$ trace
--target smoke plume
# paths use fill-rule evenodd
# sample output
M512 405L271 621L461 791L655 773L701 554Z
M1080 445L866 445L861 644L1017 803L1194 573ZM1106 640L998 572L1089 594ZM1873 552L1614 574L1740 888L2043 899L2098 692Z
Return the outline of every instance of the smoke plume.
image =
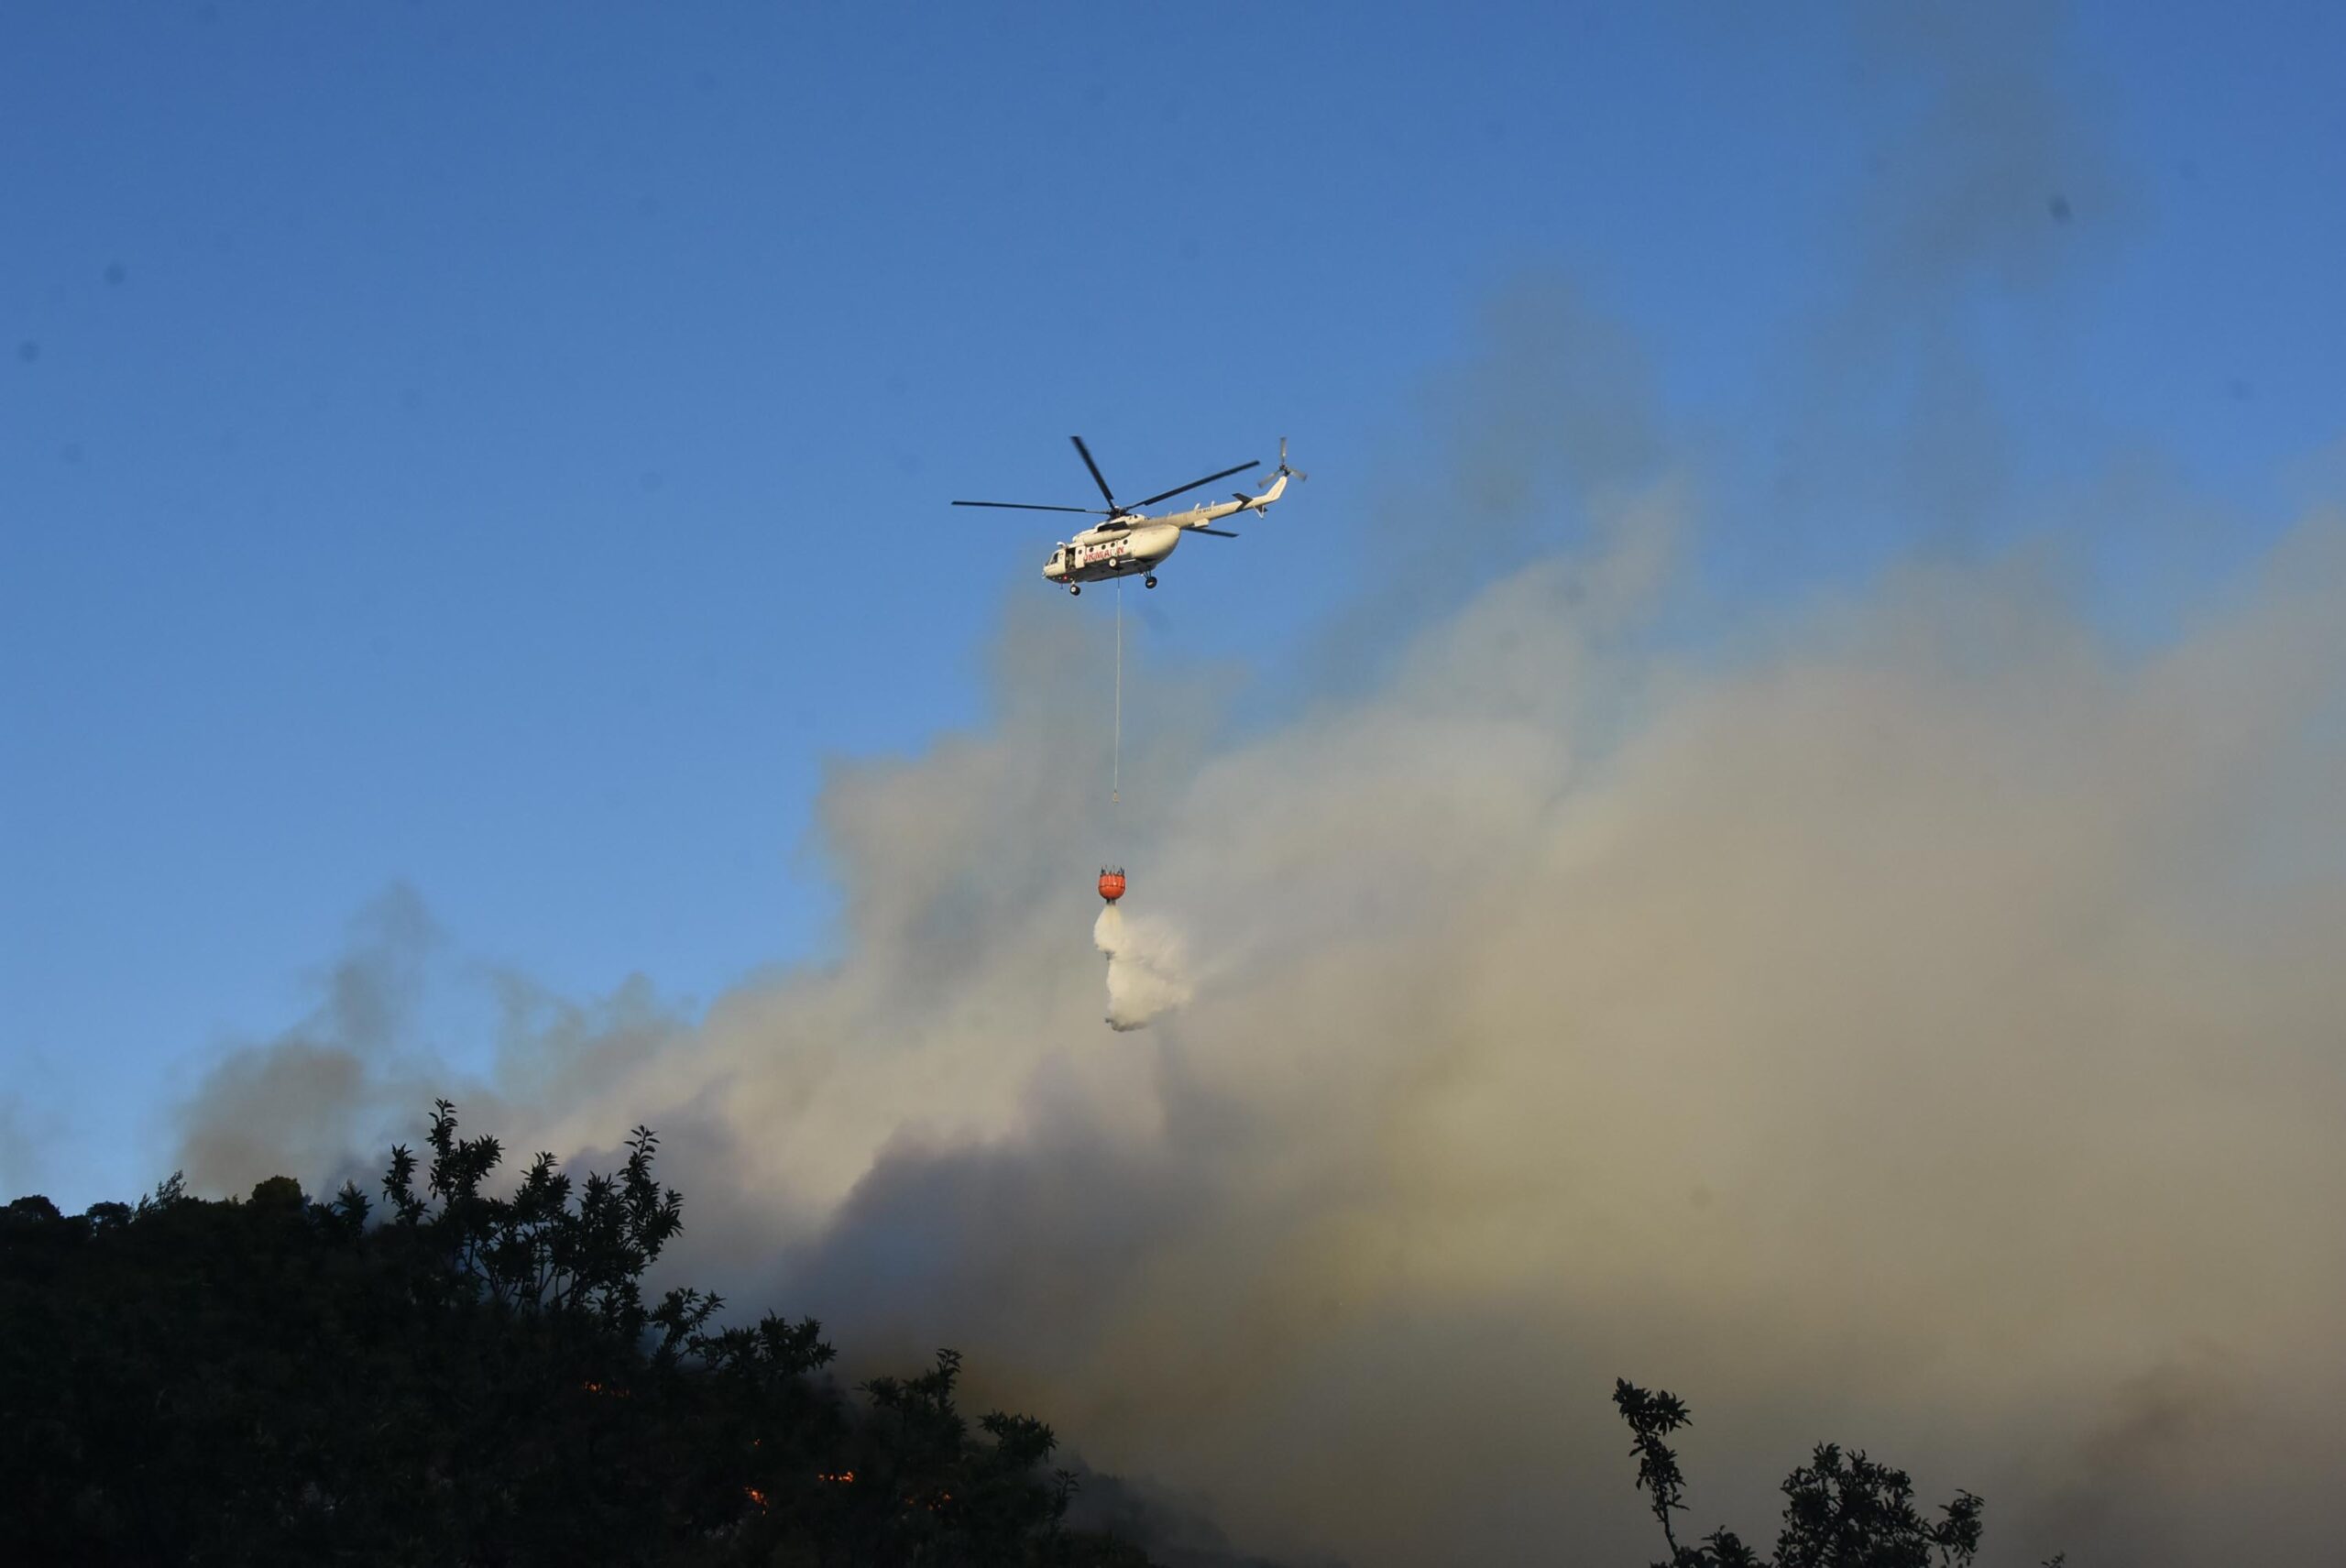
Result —
M2337 1304L2346 1298L2340 1019L2346 1018L2346 766L2340 751L2346 525L2318 514L2154 655L2113 651L2027 556L1968 566L1915 563L1699 659L1641 637L1689 502L1678 487L1623 503L1606 548L1529 564L1416 639L1378 689L1240 741L1165 759L1168 806L1129 861L1193 938L1196 992L1144 1035L1103 1036L1092 972L1063 939L1091 870L1017 829L1080 809L1059 792L1091 760L1049 683L1064 625L1014 612L998 722L915 759L840 773L826 807L856 939L838 965L740 989L693 1023L617 1006L554 1018L466 1103L524 1147L606 1150L637 1120L660 1126L693 1207L685 1272L839 1325L853 1354L886 1360L955 1343L999 1398L1047 1412L1095 1464L1202 1494L1251 1548L1385 1563L1544 1559L1555 1539L1634 1553L1645 1530L1604 1399L1615 1374L1668 1383L1702 1419L1686 1453L1701 1516L1755 1530L1802 1445L1830 1435L1897 1458L1933 1491L1981 1490L2012 1546L2184 1563L2195 1540L2286 1557L2323 1538L2317 1482L2339 1463ZM305 1036L223 1065L205 1102L276 1107L251 1136L301 1135L277 1151L192 1136L191 1173L233 1186L317 1149L326 1114L367 1102L366 1062L323 1072L332 1045ZM1153 1014L1135 966L1111 994L1127 1022ZM2236 1473L2241 1412L2254 1412L2259 1469ZM1113 975L1143 945L1102 922Z
M903 1366L953 1343L991 1398L1047 1415L1093 1465L1203 1498L1247 1551L1361 1565L1643 1559L1656 1548L1606 1398L1617 1375L1684 1395L1694 1522L1769 1536L1783 1472L1829 1438L1907 1466L1926 1496L1979 1491L2003 1561L2317 1561L2332 1550L2328 1483L2345 1468L2346 964L2346 522L2330 497L2237 575L2203 582L2157 642L2112 633L2076 590L2076 561L2134 532L2143 484L2117 473L2030 498L1956 334L1915 332L1997 291L2055 291L2077 262L2045 214L2056 181L2085 226L2110 180L2040 71L2031 7L1936 10L1960 36L1878 39L1920 82L1929 148L1893 165L1852 242L1850 304L1805 344L1818 398L1752 410L1741 437L1786 470L1742 484L1735 454L1672 430L1630 333L1566 291L1532 285L1500 301L1492 347L1442 388L1462 471L1420 480L1408 529L1442 545L1442 570L1371 582L1330 634L1327 681L1277 722L1233 733L1217 684L1157 649L1138 662L1148 731L1124 757L1149 802L1118 848L1181 951L1110 910L1095 927L1120 1035L1102 1031L1094 960L1068 940L1090 904L1106 740L1088 716L1104 635L1057 598L1006 613L988 722L909 758L837 765L819 806L820 844L847 896L836 961L750 982L687 1019L635 992L573 1004L517 983L499 1070L443 1088L515 1146L595 1157L648 1121L689 1207L678 1268L739 1299L824 1317L851 1359ZM189 1134L190 1175L216 1188L367 1151L383 1095L413 1072L311 1027L221 1065ZM1791 593L1719 592L1690 562L1705 539L1778 540L1819 521L1826 475L1923 542ZM2264 520L2174 488L2151 499L2234 537ZM1398 510L1354 537L1398 539Z

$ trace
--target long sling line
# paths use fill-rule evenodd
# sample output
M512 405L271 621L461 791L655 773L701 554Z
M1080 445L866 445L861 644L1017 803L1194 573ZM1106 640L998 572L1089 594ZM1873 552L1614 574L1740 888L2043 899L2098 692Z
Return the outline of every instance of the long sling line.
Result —
M1115 659L1113 737L1112 746L1112 806L1120 804L1121 721L1122 648L1122 577L1117 578L1115 621Z

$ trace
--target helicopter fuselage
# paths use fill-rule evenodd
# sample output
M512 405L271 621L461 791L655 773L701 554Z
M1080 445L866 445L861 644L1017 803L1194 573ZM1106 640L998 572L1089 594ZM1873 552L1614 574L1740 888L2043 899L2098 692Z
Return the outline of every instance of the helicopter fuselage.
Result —
M1113 525L1086 530L1053 551L1043 569L1044 578L1056 584L1073 585L1150 573L1177 549L1182 530L1178 524L1144 519L1133 526Z

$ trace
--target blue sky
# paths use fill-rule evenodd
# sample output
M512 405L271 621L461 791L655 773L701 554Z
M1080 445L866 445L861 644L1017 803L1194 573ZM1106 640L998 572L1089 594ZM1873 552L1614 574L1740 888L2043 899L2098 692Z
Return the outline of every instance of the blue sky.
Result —
M0 21L0 1043L24 1174L75 1204L153 1180L172 1101L222 1047L298 1017L356 913L393 883L413 887L463 953L582 995L643 973L666 995L704 999L756 967L821 952L834 894L804 850L825 759L903 751L985 714L984 651L1010 598L1033 594L1056 519L948 511L956 495L1082 503L1073 431L1131 495L1295 444L1313 483L1242 545L1191 544L1148 608L1165 656L1236 662L1261 712L1310 698L1308 648L1361 580L1328 538L1396 492L1431 495L1455 475L1441 378L1490 345L1492 305L1521 277L1562 277L1632 337L1672 420L1715 432L1733 523L1709 562L1723 592L1786 597L1929 539L1933 526L1853 475L1781 488L1783 455L1739 434L1740 410L1836 391L1812 330L1883 287L1889 313L1926 307L1979 371L2020 479L2052 495L2136 460L2221 506L2226 527L2173 559L2216 571L2287 515L2290 474L2345 431L2346 16L2326 5L2077 6L2052 28L1982 32L2028 44L2081 153L2042 193L2046 241L2079 253L2012 303L1985 278L1902 294L1858 236L1932 147L1913 61L1831 6L839 6L269 5L21 5ZM2176 587L2131 539L2091 542L2113 622L2154 634Z

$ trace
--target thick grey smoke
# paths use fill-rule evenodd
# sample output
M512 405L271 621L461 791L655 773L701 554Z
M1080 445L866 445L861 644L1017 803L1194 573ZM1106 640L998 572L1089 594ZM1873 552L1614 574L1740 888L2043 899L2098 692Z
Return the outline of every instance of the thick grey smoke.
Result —
M1361 1564L1645 1560L1655 1549L1606 1395L1622 1375L1687 1396L1695 1522L1769 1534L1782 1472L1827 1437L1908 1465L1925 1493L1983 1492L2000 1561L2319 1561L2334 1538L2325 1491L2346 1464L2346 517L2317 507L2246 574L2203 586L2180 629L2150 652L2111 641L2070 593L2068 554L2126 532L2133 506L2072 504L2072 532L1997 549L2035 509L2012 488L1993 411L1943 323L1975 290L2055 288L2111 181L2040 73L2026 12L1990 6L1977 27L1884 33L1883 59L1924 62L1927 130L1860 220L1848 307L1813 334L1814 400L1750 415L1811 495L1842 476L1935 544L1847 587L1716 611L1683 571L1690 540L1766 528L1770 496L1645 404L1636 341L1562 290L1506 295L1491 352L1442 388L1461 465L1418 488L1415 536L1444 541L1465 521L1515 564L1494 582L1409 557L1328 641L1329 696L1261 732L1222 734L1215 685L1144 652L1149 734L1127 757L1125 859L1151 914L1182 935L1180 1004L1134 1034L1102 1029L1099 956L1084 948L1104 764L1089 623L1058 600L1014 608L995 653L995 715L914 759L839 765L822 797L820 843L848 897L837 962L744 986L687 1020L635 992L578 1007L514 984L499 1071L470 1087L424 1080L335 1009L214 1077L189 1135L190 1174L218 1187L371 1153L381 1105L448 1091L517 1146L593 1153L649 1121L689 1202L683 1270L741 1299L824 1316L853 1359L903 1363L954 1343L994 1397L1048 1417L1095 1464L1203 1497L1248 1550ZM2163 508L2242 525L2217 498L2159 496Z
M1733 659L1676 657L1639 636L1690 503L1669 488L1620 507L1599 554L1532 562L1421 636L1380 689L1170 767L1159 829L1128 856L1157 905L1190 932L1196 994L1144 1035L1101 1030L1096 961L1066 939L1092 869L1019 832L1090 760L1040 670L1064 629L1020 611L1005 663L1031 680L988 732L839 777L826 810L857 938L840 963L724 997L703 1021L562 1029L540 1076L490 1113L526 1147L606 1149L638 1119L668 1131L695 1212L688 1271L839 1324L857 1354L903 1357L953 1342L1002 1397L1046 1412L1103 1469L1152 1475L1212 1499L1233 1537L1265 1552L1337 1552L1360 1563L1546 1560L1560 1541L1618 1554L1645 1549L1605 1395L1615 1374L1669 1383L1697 1403L1689 1458L1704 1518L1762 1526L1773 1483L1809 1441L1835 1436L1908 1463L1931 1490L1988 1493L2005 1545L2152 1563L2203 1560L2210 1542L2279 1559L2326 1538L2318 1483L2340 1463L2338 1308L2346 1296L2341 1021L2346 1019L2346 766L2340 752L2346 523L2317 515L2154 657L2113 653L2027 560L1913 568L1751 634ZM215 1080L224 1100L316 1065L291 1041Z
M393 1137L413 1142L416 1107L427 1106L446 1069L414 1041L413 1015L442 937L416 891L396 885L374 901L355 921L347 951L316 981L321 999L309 1014L273 1040L236 1048L210 1071L182 1110L179 1163L193 1183L237 1191L271 1174L296 1173L315 1190L352 1178L370 1188L377 1173L367 1164Z

